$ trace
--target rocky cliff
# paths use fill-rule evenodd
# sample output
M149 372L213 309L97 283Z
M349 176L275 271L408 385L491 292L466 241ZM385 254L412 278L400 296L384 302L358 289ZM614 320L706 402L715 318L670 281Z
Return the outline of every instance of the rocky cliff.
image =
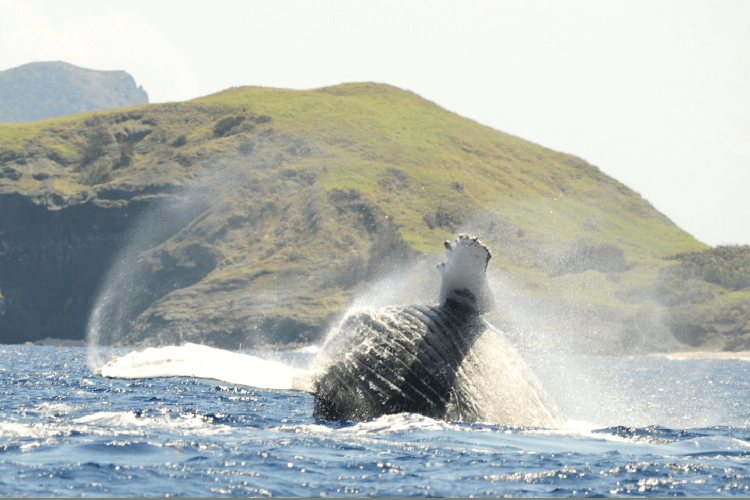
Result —
M81 339L88 333L103 344L151 345L190 341L222 346L295 345L318 340L353 299L374 288L397 296L410 287L429 289L441 242L464 230L479 234L493 249L492 275L500 308L491 318L521 343L546 339L580 350L608 352L693 346L679 331L706 317L689 315L710 304L731 308L747 299L747 289L726 290L716 283L707 302L665 304L653 298L661 276L680 263L677 254L701 253L707 248L674 225L637 194L579 158L555 152L457 116L414 94L381 84L347 84L307 92L243 87L184 103L143 106L18 125L0 125L0 308L0 341L10 343L53 337ZM712 346L732 347L725 331ZM744 325L730 335L743 340Z
M137 87L132 76L123 71L99 71L81 68L64 62L35 62L0 72L0 123L17 123L38 120L77 113L118 108L148 103L148 95L142 87Z

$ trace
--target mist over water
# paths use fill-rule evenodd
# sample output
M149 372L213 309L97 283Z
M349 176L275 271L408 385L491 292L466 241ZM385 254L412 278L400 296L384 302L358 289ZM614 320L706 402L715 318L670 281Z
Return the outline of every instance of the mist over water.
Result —
M87 326L87 342L89 349L89 365L93 368L100 367L106 359L102 347L114 345L126 335L137 317L155 300L180 287L190 280L191 276L167 276L152 272L147 252L176 234L210 206L207 200L207 191L202 185L187 189L176 197L164 199L138 218L123 239L125 244L117 255L105 276Z
M384 275L378 280L368 284L366 289L355 297L348 309L352 310L363 308L377 308L391 305L436 304L441 280L435 267L440 260L434 257L425 257L417 261L405 266L400 267Z
M747 425L748 419L744 403L733 404L721 396L722 386L738 383L750 374L750 363L740 360L732 361L737 373L722 368L727 365L713 359L696 360L689 365L680 360L669 359L664 352L674 344L667 342L663 351L633 353L623 345L619 334L612 334L611 323L598 325L600 338L597 342L610 345L602 352L598 352L595 343L589 351L581 348L581 337L586 332L561 319L557 328L539 308L545 306L544 302L514 295L511 284L501 274L490 275L490 283L500 310L489 318L512 342L538 377L568 422L585 422L595 427L627 426L631 427L664 426L675 428L689 428L725 425ZM597 317L586 318L588 328L597 328ZM664 332L657 332L652 335L658 339Z

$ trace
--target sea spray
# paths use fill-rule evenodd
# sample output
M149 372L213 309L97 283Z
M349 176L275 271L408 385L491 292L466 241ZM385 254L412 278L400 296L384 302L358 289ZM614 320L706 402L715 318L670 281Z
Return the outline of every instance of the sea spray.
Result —
M202 186L184 190L180 195L163 200L135 221L123 239L126 243L117 255L104 278L87 326L87 343L89 347L89 365L93 368L100 367L106 354L102 347L116 345L128 332L134 320L155 300L195 278L181 274L166 277L153 271L146 252L176 234L209 206L205 197L206 191Z
M191 377L218 380L232 384L281 390L294 389L293 380L301 371L289 366L257 357L195 344L186 344L182 346L172 346L157 348L149 348L143 351L136 351L107 363L99 369L102 376L112 378L136 379L162 377Z

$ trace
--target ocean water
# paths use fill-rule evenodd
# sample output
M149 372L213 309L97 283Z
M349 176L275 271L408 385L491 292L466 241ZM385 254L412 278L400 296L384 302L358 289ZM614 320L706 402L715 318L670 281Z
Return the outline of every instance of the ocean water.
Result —
M255 389L196 378L107 379L93 373L88 365L86 348L58 347L0 346L0 496L336 496L467 496L485 497L508 496L746 496L750 495L750 361L724 359L671 359L664 357L604 357L528 358L568 422L564 429L511 428L493 425L444 422L409 414L392 415L364 423L315 421L312 396L303 393ZM304 363L309 353L280 353L287 360Z

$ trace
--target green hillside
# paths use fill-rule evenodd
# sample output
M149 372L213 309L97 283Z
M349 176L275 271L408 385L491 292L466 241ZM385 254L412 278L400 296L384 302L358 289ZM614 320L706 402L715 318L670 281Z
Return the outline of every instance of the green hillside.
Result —
M302 343L317 340L350 301L384 275L414 263L429 275L442 253L441 242L464 230L479 234L493 248L492 278L503 291L493 320L520 340L538 330L568 335L579 348L602 351L680 347L679 328L703 320L696 307L724 307L728 311L747 300L747 289L730 290L718 285L708 302L664 304L655 299L664 271L680 264L673 256L708 248L674 225L636 193L580 158L556 152L460 117L415 94L382 84L356 83L305 91L242 87L187 102L143 106L18 125L0 125L0 210L17 214L0 222L5 249L0 248L0 288L5 298L5 314L0 317L0 330L8 341L60 336L81 337L100 291L117 290L123 330L108 328L104 342L148 344L194 340L226 346ZM744 339L743 325L722 334Z

